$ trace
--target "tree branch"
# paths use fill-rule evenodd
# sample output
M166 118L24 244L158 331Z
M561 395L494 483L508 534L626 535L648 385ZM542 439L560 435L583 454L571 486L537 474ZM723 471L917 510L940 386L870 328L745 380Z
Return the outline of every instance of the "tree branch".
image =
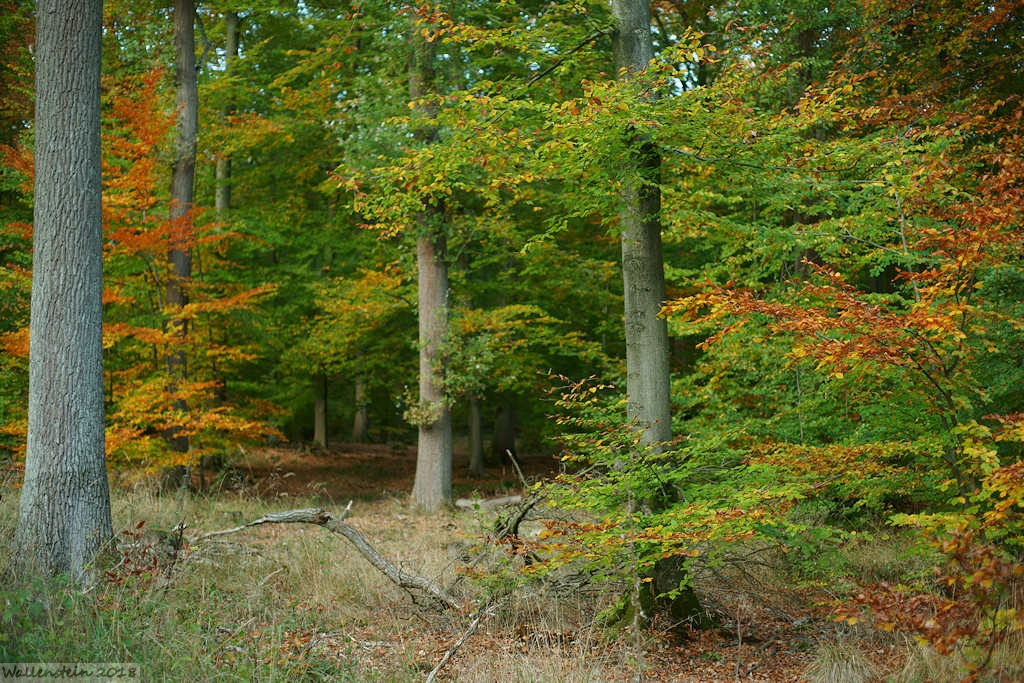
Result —
M207 533L196 537L192 543L207 539L238 532L254 526L271 523L306 523L318 525L333 533L344 536L360 553L365 559L398 586L405 589L412 588L422 591L450 608L461 609L462 603L449 592L430 579L405 572L381 555L358 530L343 521L348 514L352 505L351 500L340 516L336 517L325 510L318 508L298 509L277 513L269 513L254 521L229 529Z
M208 54L213 47L207 36L201 16L198 10L198 3L196 3L195 12L195 24L199 31L200 38L203 45L203 50L199 59L196 63L196 71L200 72Z
M466 641L473 635L487 614L491 603L488 601L481 606L460 638L450 647L446 651L444 655L437 665L432 669L426 680L426 683L433 683L437 675L452 658Z
M535 83L551 73L567 60L567 58L602 37L612 32L613 28L606 28L597 30L590 34L579 43L559 57L556 61L546 68L536 74L525 83L524 88L528 89Z

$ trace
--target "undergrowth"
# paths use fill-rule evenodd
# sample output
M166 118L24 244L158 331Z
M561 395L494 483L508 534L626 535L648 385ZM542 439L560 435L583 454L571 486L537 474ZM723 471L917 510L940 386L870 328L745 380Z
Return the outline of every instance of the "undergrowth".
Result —
M602 628L597 616L621 595L622 586L600 584L572 565L544 581L522 570L524 557L481 540L494 525L493 513L474 512L422 517L409 514L402 499L392 498L355 506L351 519L384 555L404 569L449 585L477 552L491 552L457 588L467 600L466 613L442 613L391 584L342 539L313 525L270 525L200 542L174 552L177 525L184 523L183 537L236 526L273 510L317 506L317 501L293 498L271 503L233 494L207 498L115 490L112 505L118 540L99 561L102 579L86 591L57 579L9 580L10 545L17 513L17 491L5 489L0 500L0 571L7 579L0 588L0 662L130 662L140 665L144 680L337 681L421 681L464 631L479 600L492 596L482 625L446 668L443 678L462 681L624 681L639 675L658 680L709 680L741 670L758 680L821 680L875 675L891 681L934 680L965 673L955 653L944 655L900 636L834 623L828 605L861 584L888 578L924 584L931 559L907 554L907 538L899 534L861 534L836 547L824 582L794 571L780 549L764 543L739 543L717 563L692 573L692 582L707 606L719 614L717 629L680 641L657 621L639 639L615 638ZM992 656L1000 671L1018 673L1022 641L1014 633Z

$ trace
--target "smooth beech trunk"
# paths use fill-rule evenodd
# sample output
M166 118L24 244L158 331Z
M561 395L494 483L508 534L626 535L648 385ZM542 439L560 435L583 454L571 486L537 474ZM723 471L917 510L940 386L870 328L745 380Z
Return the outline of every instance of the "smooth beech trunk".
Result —
M452 430L450 409L444 397L445 362L442 346L448 334L448 276L444 209L440 198L425 197L423 207L416 217L418 231L417 246L419 348L419 398L417 467L412 495L412 506L426 512L436 511L452 500ZM411 99L414 103L414 131L416 139L423 144L431 144L437 137L434 106L417 102L436 90L435 43L426 39L414 26L410 34L409 87Z
M655 446L671 440L670 386L670 352L666 320L658 315L665 300L664 272L661 236L660 157L654 145L628 130L629 153L624 162L620 217L623 281L624 285L624 318L627 359L627 416L642 432L642 443ZM617 25L614 41L615 61L621 79L629 80L646 68L653 56L648 3L644 0L613 0L612 9Z
M626 130L628 151L623 168L624 183L620 208L625 334L627 353L627 416L641 431L641 444L657 450L672 439L670 392L670 350L666 320L659 315L665 299L664 269L661 235L660 155L654 144L632 130ZM669 556L658 560L648 575L639 580L631 609L633 625L647 624L654 610L668 613L675 624L703 624L706 620L693 588L678 589L687 574L681 558ZM621 80L631 80L646 69L653 56L648 0L612 0L612 9L617 25L613 40L616 66ZM664 595L675 590L673 598Z
M105 456L102 349L102 265L100 91L102 0L40 0L37 7L34 226L34 252L31 306L28 425L25 471L15 543L18 549L15 564L27 571L46 574L67 573L79 581L85 580L85 569L112 535L109 494Z
M624 291L624 315L627 363L627 418L641 429L643 444L656 447L672 439L670 403L670 352L666 320L658 315L665 301L665 292L660 224L656 216L660 209L660 198L657 187L628 181L622 193L621 234L622 264ZM646 172L657 172L657 153L650 150L637 150L634 159L645 176L644 183L651 177Z
M448 324L448 278L445 248L446 241L443 235L420 237L417 242L419 334L419 386L421 413L419 424L417 462L412 499L414 507L424 511L435 511L452 500L452 434L451 415L445 399L443 386L444 374L441 345L447 334Z
M355 381L354 394L355 410L353 418L352 437L352 441L356 443L364 443L369 441L369 418L368 399L366 395L366 382L363 377L358 376Z
M468 398L469 456L469 468L468 472L470 477L479 478L486 476L484 457L482 427L482 417L480 405L480 399L476 395L470 394Z
M493 435L491 449L495 460L503 465L508 464L510 458L517 458L518 454L516 442L517 420L515 406L508 399L502 399L496 407L495 411Z

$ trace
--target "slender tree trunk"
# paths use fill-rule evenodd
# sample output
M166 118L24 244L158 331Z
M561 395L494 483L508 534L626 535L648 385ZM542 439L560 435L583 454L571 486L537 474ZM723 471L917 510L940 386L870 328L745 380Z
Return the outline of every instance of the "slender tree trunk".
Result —
M621 207L620 211L625 333L627 356L627 415L642 431L642 440L648 446L671 440L670 387L670 352L666 321L659 314L665 298L660 216L660 157L653 145L629 131L630 156L625 162ZM613 0L612 8L618 27L614 37L615 62L621 78L628 80L645 69L653 57L648 4L645 0Z
M482 437L482 418L480 406L480 398L471 393L468 397L469 411L469 477L481 478L486 475Z
M231 207L231 159L222 153L217 156L216 173L215 208L219 215L226 215ZM226 60L225 77L230 79L234 73L239 48L238 39L239 21L238 12L228 10L225 14L225 46ZM222 116L226 119L233 113L234 107L230 95L222 110Z
M452 499L452 431L450 410L444 396L445 367L442 346L448 332L448 277L444 213L439 199L426 198L424 208L417 217L419 236L417 240L419 345L419 378L420 406L417 463L412 499L413 506L427 512L435 511ZM414 27L410 39L411 50L409 69L410 98L415 101L435 91L435 43L424 38ZM437 139L433 107L417 104L414 112L417 117L414 130L417 139L425 145Z
M34 226L34 253L31 307L27 453L16 536L17 560L25 570L47 574L68 573L81 582L85 577L85 570L103 544L113 537L105 456L102 348L102 265L100 91L102 0L40 0L37 7Z
M326 375L321 372L314 375L313 382L315 395L314 410L314 441L322 448L326 449L328 445L327 432L327 397L328 383Z
M354 397L355 405L355 411L353 419L352 441L356 443L364 443L369 441L369 424L368 401L366 394L366 385L365 380L362 376L358 376L355 381Z
M171 236L168 258L172 271L167 283L167 305L173 311L180 311L188 302L187 288L192 272L192 258L191 245L193 237L192 215L198 121L198 98L196 78L194 25L195 13L193 0L175 0L174 8L177 121L176 154L172 172L170 206ZM166 358L172 394L177 390L179 382L186 380L188 375L187 356L184 347L188 333L187 321L175 318L171 323L174 339L173 346ZM173 451L187 452L189 447L188 438L178 426L168 429L168 442ZM185 399L177 398L174 403L174 409L183 413L189 411Z

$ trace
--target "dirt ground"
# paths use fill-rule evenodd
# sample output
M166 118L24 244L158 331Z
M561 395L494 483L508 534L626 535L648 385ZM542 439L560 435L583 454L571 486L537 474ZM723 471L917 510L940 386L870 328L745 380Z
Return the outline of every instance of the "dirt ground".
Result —
M270 448L242 453L232 461L233 466L244 472L255 493L264 497L285 495L298 496L320 495L329 503L344 504L350 499L365 500L408 494L412 489L416 464L415 446L366 444L337 444L325 449L309 446ZM510 463L488 463L485 479L468 477L468 458L457 451L453 461L453 489L456 497L499 495L523 488L518 474ZM559 464L556 458L529 456L520 459L519 464L528 482L532 483L544 477L557 473Z

